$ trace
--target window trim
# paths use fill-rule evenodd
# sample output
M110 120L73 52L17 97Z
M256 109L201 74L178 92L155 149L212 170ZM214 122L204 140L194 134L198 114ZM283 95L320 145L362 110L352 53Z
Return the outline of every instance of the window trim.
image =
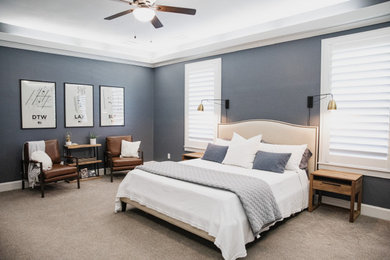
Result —
M188 105L188 95L189 83L188 79L189 75L189 69L194 68L205 66L203 65L207 63L213 65L216 72L216 75L214 89L214 99L221 99L222 93L222 74L221 76L222 70L222 62L221 58L217 58L213 59L196 62L190 63L185 64L185 104L185 108L184 119L185 123L184 136L184 151L190 151L197 152L204 151L208 143L201 144L200 142L193 142L188 140L188 132L189 128L188 123L188 116L189 112ZM221 105L218 103L214 103L214 114L215 118L214 133L214 141L217 136L217 129L218 125L221 121Z
M320 133L319 156L319 168L327 169L351 171L362 173L360 174L376 177L390 179L390 167L386 168L355 165L344 163L327 162L327 158L329 147L329 126L328 119L330 111L327 111L327 107L328 99L324 99L320 101ZM390 27L385 28L379 29L358 33L338 37L323 39L321 42L321 85L320 89L321 94L327 93L331 93L329 81L330 79L330 56L329 54L333 45L342 43L343 44L348 44L353 41L357 46L360 41L366 41L367 38L379 38L388 37L390 41ZM387 165L390 165L390 152L388 158Z

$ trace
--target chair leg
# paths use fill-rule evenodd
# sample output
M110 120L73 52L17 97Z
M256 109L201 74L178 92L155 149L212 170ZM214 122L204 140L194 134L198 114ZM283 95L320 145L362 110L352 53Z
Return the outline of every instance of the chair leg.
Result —
M41 171L40 182L41 196L41 198L44 198L44 177L42 172Z
M23 173L22 175L22 190L26 189L25 188L25 183Z
M77 179L77 188L80 189L80 176L78 172Z
M24 168L25 166L23 160L22 163L22 172L21 176L22 182L22 190L26 189L25 188L24 177L25 176L24 172Z
M44 185L41 181L40 187L41 191L41 198L44 198Z
M113 171L111 166L110 176L111 174L111 182L113 182Z
M106 173L107 159L105 155L104 157L103 165L104 167L104 175L106 175Z

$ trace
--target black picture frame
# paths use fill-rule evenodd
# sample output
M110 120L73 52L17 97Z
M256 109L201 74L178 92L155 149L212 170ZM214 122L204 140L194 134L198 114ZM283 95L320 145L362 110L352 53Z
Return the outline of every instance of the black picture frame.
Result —
M37 80L19 79L20 91L20 101L21 129L57 129L57 116L56 93L56 82Z
M73 83L65 82L64 85L64 124L65 128L94 128L94 85L90 84L77 83ZM82 87L87 88L86 90L85 101L86 111L84 112L82 108L80 109L81 104L77 105L77 96L72 96L71 89L76 88ZM73 109L71 103L74 103L74 107ZM87 118L87 123L85 123L85 118ZM74 118L70 118L72 114ZM73 111L75 110L80 110L82 111ZM73 102L70 99L73 98ZM86 113L84 116L83 113ZM80 117L83 116L83 118Z
M99 121L101 127L112 127L117 126L121 127L125 126L125 87L114 86L100 85L99 88Z

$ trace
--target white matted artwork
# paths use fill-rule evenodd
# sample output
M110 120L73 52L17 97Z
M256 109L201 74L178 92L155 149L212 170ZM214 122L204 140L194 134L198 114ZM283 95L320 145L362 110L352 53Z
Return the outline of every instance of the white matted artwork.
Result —
M22 129L41 128L56 128L56 96L55 83L53 82L36 81L28 80L20 80L21 106L21 123Z
M100 86L100 126L124 126L124 113L125 109L124 96L124 91L125 91L123 87L118 87Z
M76 84L70 83L64 83L65 92L65 127L94 127L93 112L93 85Z

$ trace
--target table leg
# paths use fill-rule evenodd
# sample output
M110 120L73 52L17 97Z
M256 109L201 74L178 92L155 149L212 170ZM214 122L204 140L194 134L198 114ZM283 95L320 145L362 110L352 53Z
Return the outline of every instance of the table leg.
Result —
M320 189L318 192L318 205L321 205L322 203L322 192Z
M313 185L313 175L310 175L310 181L309 196L309 204L308 211L311 212L313 211L313 187L312 189Z
M362 191L360 190L358 194L358 202L357 209L359 213L361 212L361 208L362 196Z
M98 147L95 147L94 150L94 158L95 156L97 161L98 159ZM98 167L98 163L95 163L95 172L96 176L99 176Z
M74 160L72 159L64 158L64 163L67 164L65 163L69 163ZM71 156L71 152L69 148L68 150L66 147L66 156Z
M351 193L350 204L350 216L349 220L350 222L354 222L354 206L356 194L355 191L356 185L356 181L352 181Z
M360 215L361 211L362 194L362 179L360 179L358 185L359 183L358 188L359 186L358 195L357 210L355 214L354 212L354 220Z

